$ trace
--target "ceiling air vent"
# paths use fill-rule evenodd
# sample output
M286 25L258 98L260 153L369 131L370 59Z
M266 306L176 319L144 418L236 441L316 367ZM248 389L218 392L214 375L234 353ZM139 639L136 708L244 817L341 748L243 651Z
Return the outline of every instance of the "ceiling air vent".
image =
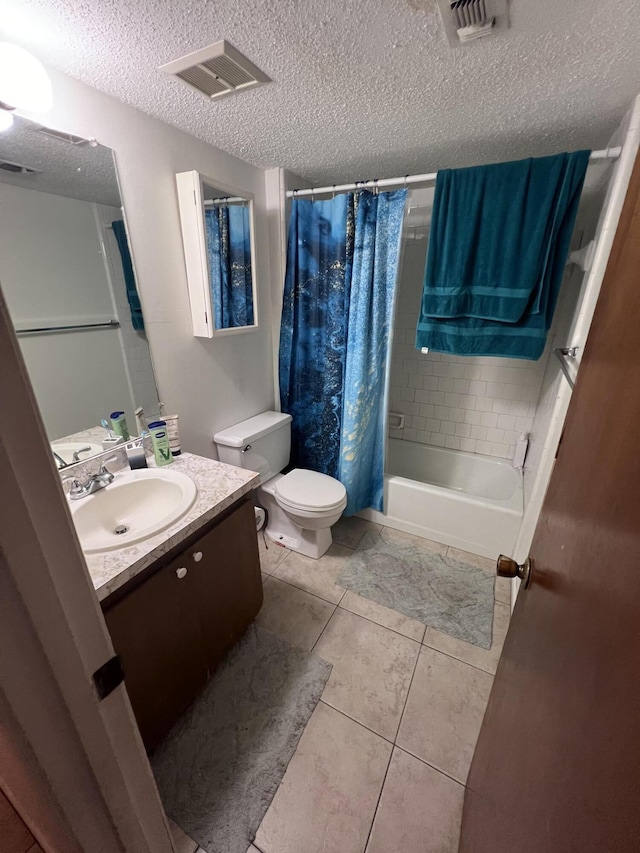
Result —
M509 28L508 7L508 0L438 0L438 4L449 43L453 47L458 47L469 43L481 38L494 35Z
M212 99L220 97L270 82L270 78L266 75L230 44L223 40L160 67L161 72L175 76L188 85Z
M0 161L0 170L13 174L26 175L32 175L41 173L41 170L21 164L9 161Z

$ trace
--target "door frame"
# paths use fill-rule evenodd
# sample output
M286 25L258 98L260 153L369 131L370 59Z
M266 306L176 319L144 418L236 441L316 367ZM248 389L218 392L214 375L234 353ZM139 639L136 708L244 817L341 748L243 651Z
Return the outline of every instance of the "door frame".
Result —
M0 291L0 482L3 486L0 519L0 785L45 852L64 853L87 850L133 853L171 853L175 847L124 685L100 701L91 676L113 655L113 648L81 550L6 304Z
M578 347L578 369L583 356L597 302L599 297L630 180L640 145L640 94L632 103L617 132L622 136L620 157L616 160L599 219L595 237L596 245L583 299L569 340L554 341L554 345ZM528 555L549 483L573 392L554 359L553 352L550 356L552 369L557 373L554 381L552 411L549 417L549 428L542 440L544 444L537 470L533 476L529 498L515 543L513 557L521 564ZM511 605L513 610L520 582L516 580L512 587L512 600Z

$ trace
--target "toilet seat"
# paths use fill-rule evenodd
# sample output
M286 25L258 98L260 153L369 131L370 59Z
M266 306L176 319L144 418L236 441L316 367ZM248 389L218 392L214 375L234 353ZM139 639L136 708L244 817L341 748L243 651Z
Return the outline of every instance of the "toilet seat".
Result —
M324 513L344 508L346 504L346 490L343 484L334 478L324 474L304 469L295 469L277 480L275 487L275 493L276 499L283 507L310 512Z

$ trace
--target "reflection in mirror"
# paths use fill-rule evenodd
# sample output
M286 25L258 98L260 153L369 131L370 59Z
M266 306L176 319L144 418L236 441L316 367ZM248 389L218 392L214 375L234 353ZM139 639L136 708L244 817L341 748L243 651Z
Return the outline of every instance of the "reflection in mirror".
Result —
M258 313L255 259L255 230L253 197L229 187L223 187L193 170L176 174L176 180L191 312L194 336L208 338L250 332L258 328Z
M221 190L204 183L204 212L209 274L214 316L215 330L254 326L253 283L251 256L250 200L241 197L225 195Z
M47 432L59 467L84 459L119 441L109 434L112 413L124 412L130 434L137 433L135 411L140 406L150 421L158 415L159 402L125 226L112 150L92 142L48 129L17 117L11 129L0 134L0 285L8 305Z

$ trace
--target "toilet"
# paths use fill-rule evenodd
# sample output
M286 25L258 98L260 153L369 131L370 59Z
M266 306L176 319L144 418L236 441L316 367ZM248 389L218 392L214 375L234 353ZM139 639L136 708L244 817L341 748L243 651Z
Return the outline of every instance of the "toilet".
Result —
M289 463L291 440L291 415L267 411L214 434L214 441L217 446L220 461L259 472L261 478L257 493L258 502L267 512L266 532L270 539L298 553L317 559L325 553L332 543L331 527L339 520L347 504L346 488L337 480L327 475L309 470L296 468L285 474L280 473Z

